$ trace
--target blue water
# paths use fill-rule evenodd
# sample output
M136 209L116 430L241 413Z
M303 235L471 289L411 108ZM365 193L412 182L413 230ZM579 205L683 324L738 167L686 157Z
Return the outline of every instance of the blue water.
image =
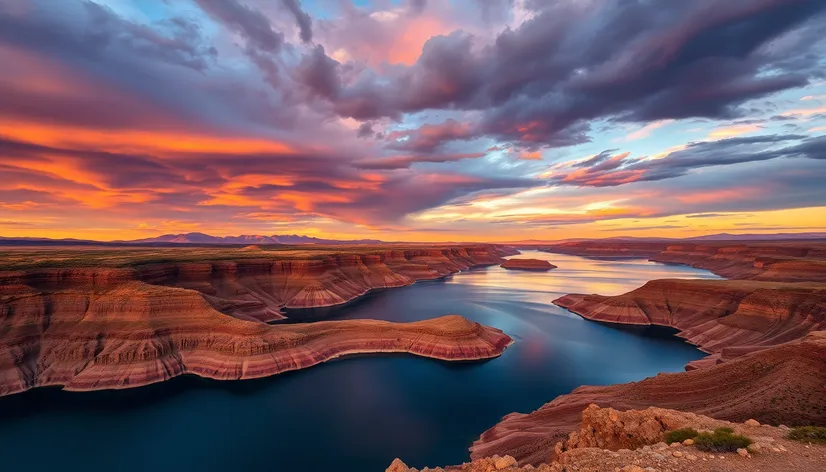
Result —
M486 362L453 364L404 355L342 359L305 370L265 379L235 382L218 382L189 377L127 391L76 393L44 388L0 399L0 470L100 470L126 472L151 470L198 471L383 471L396 456L417 467L456 464L467 460L469 445L503 416L514 411L527 412L583 384L607 384L637 380L662 372L681 371L685 363L702 357L702 353L673 336L614 328L584 320L551 304L552 300L565 293L620 294L656 278L716 278L706 271L639 260L596 260L526 251L526 256L550 260L560 268L547 273L507 271L498 267L471 270L441 281L421 282L408 287L375 292L347 306L329 310L295 313L308 318L321 315L338 319L365 318L412 321L453 313L502 329L517 341L501 357Z

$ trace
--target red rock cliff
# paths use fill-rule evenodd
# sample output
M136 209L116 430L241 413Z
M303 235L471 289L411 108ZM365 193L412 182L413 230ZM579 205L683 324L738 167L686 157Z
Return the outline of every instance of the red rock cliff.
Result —
M557 267L549 262L544 260L512 258L504 262L501 267L506 269L513 270L543 271L548 271Z
M38 267L0 272L0 395L20 392L37 386L60 385L73 390L87 390L135 387L189 373L216 379L240 379L261 377L311 366L342 355L367 352L404 352L446 360L472 360L498 356L512 340L505 334L455 315L406 325L365 319L289 325L268 325L260 321L280 318L281 307L311 307L343 303L372 289L405 285L417 280L439 278L476 265L497 264L511 251L491 245L422 248L309 250L303 258L287 257L277 251L185 249L168 252L169 262L145 263L147 255L128 250L101 253L78 251L43 256L72 262L73 267ZM24 261L20 264L43 265L42 261ZM195 261L212 256L219 260Z
M708 270L727 278L736 279L748 279L772 281L815 281L826 282L826 243L817 241L759 242L687 242L679 243L603 240L590 240L547 245L542 248L548 252L577 255L588 257L644 257L657 262L683 264Z
M372 289L405 286L419 280L438 279L475 266L500 264L503 256L517 252L504 247L488 245L431 247L395 247L371 250L339 248L304 252L302 256L286 255L278 251L252 251L245 249L220 250L222 259L210 261L216 255L207 251L189 254L184 249L177 251L183 255L182 260L159 263L146 262L152 255L137 254L129 265L109 267L111 260L96 260L90 255L86 266L67 268L49 267L0 272L0 293L14 294L17 286L47 290L89 286L101 287L133 280L150 284L191 289L202 293L216 309L242 319L269 321L282 318L281 308L309 308L342 304L360 296ZM125 258L131 254L126 248L123 252Z
M656 325L673 327L681 330L680 335L707 352L715 354L705 364L739 356L745 353L801 338L811 331L826 329L826 286L819 284L747 281L662 279L649 282L642 287L626 294L612 297L576 294L566 295L553 302L590 320L613 323L641 325Z
M220 380L256 378L308 367L345 354L372 352L403 352L446 360L471 360L498 356L512 340L499 330L482 326L458 316L450 316L414 323L401 324L369 320L336 321L288 325L270 325L256 321L241 320L216 311L200 293L188 289L154 286L135 280L104 288L70 289L47 292L31 291L3 297L0 312L4 328L0 335L0 395L15 393L39 386L60 385L72 390L90 390L134 387L164 380L187 373Z
M539 463L548 461L557 442L564 439L578 427L584 409L591 404L623 410L642 409L653 406L706 415L714 418L741 422L753 417L762 423L795 425L826 424L826 332L817 331L800 340L769 348L711 368L673 374L662 374L637 382L616 385L580 387L570 394L560 396L529 414L512 413L485 433L471 446L471 458L478 459L496 454L513 456L521 463Z

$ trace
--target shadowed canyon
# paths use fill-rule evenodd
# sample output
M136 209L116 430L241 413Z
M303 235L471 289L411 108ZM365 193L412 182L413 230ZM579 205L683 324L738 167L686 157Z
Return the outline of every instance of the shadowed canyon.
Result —
M496 358L513 350L520 359L506 358L466 371L469 376L448 398L466 388L479 388L476 378L496 379L498 362L512 372L555 372L546 383L529 383L534 392L503 403L518 411L554 391L562 395L531 413L510 413L473 442L467 471L493 456L510 456L520 465L554 464L563 459L553 448L578 426L582 411L591 404L627 410L656 406L733 421L755 418L770 424L803 425L826 423L824 328L826 293L818 271L826 253L821 243L757 243L644 246L634 243L592 242L541 247L527 259L511 247L494 245L277 247L273 246L151 248L23 247L7 249L0 277L3 282L2 389L21 427L32 422L28 409L81 400L19 393L37 387L59 386L76 391L135 388L187 374L218 380L254 379L302 369L346 355L405 353L446 361L470 361ZM651 352L645 361L614 353L613 375L597 370L587 378L559 382L560 362L572 363L559 340L580 337L597 356L601 345L613 352L626 342ZM526 365L537 327L516 327L531 318L550 329L541 342L562 357L551 364ZM665 354L678 352L668 333L641 332L667 328L708 355L686 353L681 364ZM461 449L455 446L429 449L424 461L454 461ZM452 286L474 289L459 299L426 293ZM466 408L491 420L497 409L473 399ZM564 309L593 322L594 333L565 332L584 329ZM435 435L444 446L473 440L469 430L449 439ZM651 370L617 376L619 364L634 369L648 363ZM494 312L477 312L468 297L492 308L505 303ZM380 454L363 462L371 467L391 461ZM572 364L593 368L603 361L580 359ZM577 287L610 295L565 293ZM103 400L116 405L131 400L115 398ZM429 428L446 429L435 417ZM271 387L254 390L263 399ZM181 383L182 392L199 392ZM412 440L407 434L389 442ZM370 364L361 358L348 365ZM609 326L629 326L628 333ZM577 387L585 382L604 386Z
M474 360L498 356L512 340L507 335L456 316L403 325L370 321L357 321L273 326L263 323L282 318L281 309L319 307L344 303L373 289L403 286L419 280L439 278L474 266L499 262L508 251L491 245L434 249L267 251L258 248L169 250L170 261L146 262L147 250L98 251L68 250L25 250L4 260L9 270L1 272L3 329L0 394L16 393L40 385L62 385L72 390L137 387L187 373L223 380L261 377L311 366L349 353L406 352L445 360ZM164 258L163 251L151 251L151 256ZM212 263L204 258L217 257Z

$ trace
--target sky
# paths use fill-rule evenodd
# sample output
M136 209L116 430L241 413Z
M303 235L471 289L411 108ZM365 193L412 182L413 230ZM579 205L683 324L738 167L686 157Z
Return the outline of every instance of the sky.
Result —
M683 237L721 232L756 233L826 231L826 34L826 2L819 0L73 0L0 0L0 235L119 240L195 231L216 235L287 234L400 241L504 241L631 236Z

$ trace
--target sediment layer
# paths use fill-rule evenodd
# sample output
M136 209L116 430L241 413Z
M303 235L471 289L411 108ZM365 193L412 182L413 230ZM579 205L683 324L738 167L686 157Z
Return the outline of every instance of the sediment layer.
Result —
M312 307L343 303L372 289L405 285L421 280L442 277L473 266L496 264L513 251L489 245L436 248L347 249L317 250L290 253L253 249L177 249L161 262L130 250L78 251L45 254L38 260L3 261L23 266L0 272L0 395L20 392L37 386L60 385L71 390L113 389L140 386L188 373L219 380L262 377L308 367L339 356L358 353L403 352L444 360L475 360L498 356L512 340L500 331L454 316L406 324L367 320L354 320L271 326L262 322L280 317L281 307Z
M620 296L569 294L553 302L588 319L608 323L669 326L681 330L680 335L712 355L688 366L688 372L660 375L637 382L608 386L584 386L567 395L562 395L532 413L508 415L473 444L471 458L478 459L496 454L513 456L522 464L548 462L555 444L577 428L582 410L591 403L620 410L641 409L653 406L707 415L718 419L738 421L754 418L765 423L795 425L826 424L826 283L826 243L808 242L666 244L659 242L586 241L549 246L546 251L594 257L646 257L659 262L685 264L706 269L733 280L656 280Z
M512 258L501 264L501 267L506 269L513 270L540 271L548 271L558 267L545 260Z
M681 329L680 336L713 355L690 366L695 367L711 365L751 352L800 338L813 331L826 329L826 285L817 283L786 283L745 280L712 280L663 279L652 281L637 289L619 296L572 294L556 299L554 303L590 320L611 323L638 325L657 325Z
M826 332L817 331L800 340L780 345L738 358L715 367L674 374L662 374L637 382L607 386L585 386L559 397L529 414L514 413L507 416L499 423L484 433L471 447L471 458L478 459L496 454L513 456L522 464L548 462L555 445L578 427L583 409L591 404L623 410L644 409L652 406L706 415L718 419L741 422L753 417L762 423L793 425L826 424Z
M809 281L826 282L826 242L793 241L783 242L726 242L680 243L626 241L609 241L591 240L587 241L570 242L544 246L542 249L549 252L594 257L644 257L657 262L683 264L708 270L727 278L786 282Z
M76 287L108 287L130 281L141 281L149 284L190 289L202 293L214 308L241 319L269 321L283 318L282 308L310 308L343 304L360 296L372 289L406 286L420 280L438 279L475 266L500 264L503 257L518 252L505 247L488 245L429 247L390 247L386 249L354 248L325 248L295 251L281 250L209 248L143 249L102 250L98 252L82 249L54 251L38 248L30 254L18 251L14 254L22 261L9 260L10 270L0 271L0 294L16 294L26 290L59 290Z
M258 378L307 367L347 354L387 352L403 352L444 360L474 360L498 356L511 341L504 333L454 315L413 323L402 324L370 320L331 321L306 324L274 325L237 319L219 312L200 294L191 290L151 285L131 280L111 288L91 290L64 290L47 293L30 293L5 297L0 311L4 328L0 336L0 395L16 393L38 386L60 385L69 390L90 390L129 388L166 380L179 375L190 374L221 380Z

